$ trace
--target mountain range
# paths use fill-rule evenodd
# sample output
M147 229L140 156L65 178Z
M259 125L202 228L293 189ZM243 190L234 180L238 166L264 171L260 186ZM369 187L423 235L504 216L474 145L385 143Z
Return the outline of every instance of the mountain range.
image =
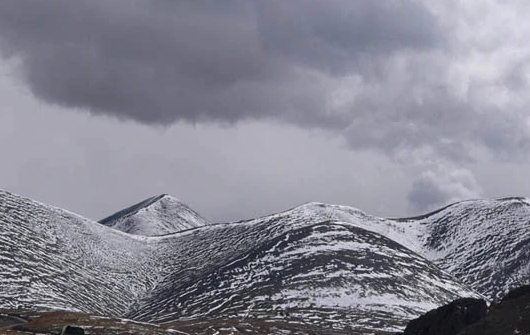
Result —
M0 190L0 308L31 310L66 310L168 325L197 320L234 320L256 324L275 324L274 333L285 333L282 328L329 329L354 333L390 333L403 330L408 320L460 297L482 298L491 301L497 300L509 290L528 282L530 261L530 201L525 198L462 201L423 216L408 218L378 218L351 207L313 203L308 203L283 212L254 219L227 223L211 223L176 198L165 195L150 198L97 222L64 210Z

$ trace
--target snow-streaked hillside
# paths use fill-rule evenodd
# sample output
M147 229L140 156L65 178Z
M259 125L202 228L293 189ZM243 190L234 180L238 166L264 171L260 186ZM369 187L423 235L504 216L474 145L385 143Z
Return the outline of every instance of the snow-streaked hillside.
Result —
M493 298L506 289L528 282L528 227L530 208L527 200L518 198L461 202L422 217L403 219L384 219L370 216L355 208L317 203L309 203L281 213L250 220L231 223L211 224L174 198L163 196L152 198L124 210L98 223L63 210L0 191L0 307L55 308L134 318L138 320L169 323L190 318L251 318L255 320L280 320L362 331L397 330L410 319L458 297L479 295L471 287Z
M352 207L314 203L306 204L285 212L269 216L268 219L281 217L294 223L306 218L314 222L326 220L334 220L348 222L356 226L382 235L417 253L490 299L498 299L511 289L530 283L530 200L526 198L512 197L492 200L473 200L458 202L431 213L413 218L393 219L377 218ZM268 218L261 218L256 220L263 220Z
M164 323L180 318L217 317L263 319L286 319L294 322L311 323L319 326L345 329L354 325L359 330L380 330L397 331L405 325L404 321L461 296L479 296L427 261L409 250L382 236L359 228L345 222L327 221L319 223L300 223L294 230L289 221L280 220L274 221L265 221L236 225L217 226L196 231L192 239L182 238L178 243L186 254L194 240L203 241L212 235L211 241L217 240L201 250L205 255L231 255L216 265L202 261L203 268L189 269L186 258L178 260L186 267L184 271L177 271L164 280L149 299L140 303L128 317ZM227 251L226 244L239 236L237 249Z
M294 222L299 217L309 217L317 221L327 219L349 222L361 228L378 233L395 241L424 257L490 299L498 299L511 289L530 283L530 199L518 197L489 200L473 200L458 202L431 213L414 218L394 219L385 219L374 217L352 207L314 203L307 204L273 216L280 215L290 217Z
M189 208L188 206L177 199L167 195L162 195L150 198L116 213L100 221L104 225L132 234L146 236L153 236L169 234L210 224L210 222Z
M144 238L126 234L104 226L63 210L42 204L5 192L0 192L0 306L7 308L53 308L82 311L88 311L110 315L121 315L129 307L130 303L153 287L158 279L155 273L151 272L152 262L151 254L156 250L154 245L143 241Z
M158 237L144 237L125 233L65 211L5 192L0 192L0 258L0 307L54 308L133 317L137 319L169 322L194 317L250 317L262 319L309 320L309 324L330 324L358 329L397 329L409 319L459 296L477 296L473 292L417 255L388 239L357 227L350 222L326 219L312 214L325 213L320 204L309 204L296 210L251 221L204 226Z
M494 200L475 200L456 203L436 212L417 218L396 220L412 231L420 231L419 241L421 247L417 251L442 269L452 274L491 299L498 299L506 294L510 290L522 285L530 283L530 201L525 198L506 198Z

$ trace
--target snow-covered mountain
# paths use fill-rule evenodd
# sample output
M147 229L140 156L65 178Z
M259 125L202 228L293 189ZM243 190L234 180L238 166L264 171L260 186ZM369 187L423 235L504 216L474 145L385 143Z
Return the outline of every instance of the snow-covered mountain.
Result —
M405 227L405 234L411 235L413 231L417 231L419 244L408 246L444 270L459 279L487 297L496 300L503 296L510 290L530 282L530 203L528 199L512 197L494 200L477 200L455 203L440 210L417 218L395 220Z
M210 224L210 222L201 216L179 200L165 194L147 199L139 203L118 212L100 221L104 225L132 234L146 236L152 236L169 234Z
M126 316L135 319L166 323L179 318L223 317L276 319L280 318L298 322L312 322L321 326L345 327L354 325L359 329L382 330L396 330L405 325L403 321L459 296L480 296L413 252L382 236L341 221L319 221L309 217L291 221L289 216L279 216L259 220L210 226L167 237L162 243L175 254L166 257L176 262L170 266L175 270L161 281L149 296L139 301Z
M316 222L327 220L344 221L356 226L382 235L398 243L423 257L457 278L464 283L492 300L497 299L510 290L530 282L530 200L522 197L512 197L490 200L473 200L458 202L428 214L412 218L387 219L374 217L352 207L314 203L307 204L269 217L274 218L280 217L289 221L309 220ZM267 218L262 218L249 221L262 220Z
M40 309L45 308L87 311L101 314L120 315L127 310L131 302L155 286L158 276L150 270L153 260L151 254L157 249L154 244L146 242L144 237L139 237L121 232L63 210L49 206L5 192L0 191L0 306L6 308Z
M0 190L0 308L55 308L134 318L138 320L167 323L193 318L227 318L261 320L273 320L363 331L394 330L402 328L408 320L458 297L479 297L477 291L491 298L508 288L528 282L528 223L530 219L530 205L526 199L518 198L461 202L418 218L396 219L377 218L350 207L311 203L277 214L250 220L231 223L211 224L174 198L162 196L149 199L98 222Z

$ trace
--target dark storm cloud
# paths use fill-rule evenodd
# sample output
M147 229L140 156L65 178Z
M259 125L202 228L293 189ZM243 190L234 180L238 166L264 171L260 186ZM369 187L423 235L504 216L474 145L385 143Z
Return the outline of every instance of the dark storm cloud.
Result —
M439 41L436 21L428 11L411 1L366 0L325 2L319 1L196 1L158 1L124 0L108 1L32 0L26 1L6 0L0 2L0 36L4 54L19 58L24 79L36 96L48 102L65 106L87 108L96 113L104 113L148 123L166 124L175 121L235 121L251 118L276 118L298 123L326 126L343 124L349 118L322 113L326 108L327 80L362 67L363 58L384 55L400 50L428 48Z
M423 48L436 44L440 38L436 20L425 9L410 1L336 1L332 2L312 1L262 1L257 7L259 36L264 52L275 57L280 57L291 65L303 65L320 70L340 75L350 72L360 65L359 54L368 54L372 57L389 53L395 50Z
M462 198L479 196L482 192L471 171L463 167L471 162L494 160L512 161L525 159L530 148L529 85L530 48L523 43L530 32L530 25L525 24L528 3L495 1L467 3L451 0L424 2L413 0L348 0L326 1L311 0L215 1L120 0L82 1L60 0L1 0L0 5L0 50L4 57L15 59L22 79L37 98L53 104L90 110L93 114L104 114L148 124L170 124L177 121L232 123L245 120L269 120L329 129L345 138L351 148L378 152L398 162L413 179L408 200L414 210L422 210ZM506 17L514 24L506 25Z

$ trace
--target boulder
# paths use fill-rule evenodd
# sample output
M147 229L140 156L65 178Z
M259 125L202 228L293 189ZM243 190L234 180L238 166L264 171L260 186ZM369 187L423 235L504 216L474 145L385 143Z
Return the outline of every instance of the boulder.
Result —
M406 335L455 335L466 327L486 317L487 313L487 305L484 300L472 298L463 298L454 301L446 305L431 311L409 322L403 334Z

